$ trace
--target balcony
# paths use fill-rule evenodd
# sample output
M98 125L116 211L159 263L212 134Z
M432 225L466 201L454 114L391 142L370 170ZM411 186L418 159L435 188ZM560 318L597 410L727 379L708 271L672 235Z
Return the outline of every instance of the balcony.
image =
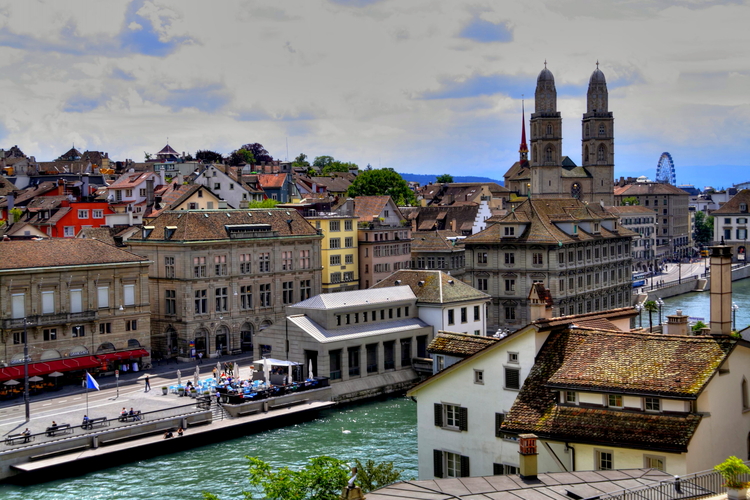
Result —
M50 314L36 315L27 317L28 322L28 326L47 326L78 322L93 321L97 319L97 311L92 310L75 313L68 313ZM3 319L1 324L3 329L19 329L23 328L23 324L24 318L11 318L7 319Z

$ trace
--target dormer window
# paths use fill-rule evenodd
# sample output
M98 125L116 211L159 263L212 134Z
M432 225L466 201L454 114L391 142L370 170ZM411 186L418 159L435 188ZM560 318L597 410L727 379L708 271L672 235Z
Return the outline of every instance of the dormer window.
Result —
M740 206L740 212L743 213L747 213L747 204L745 203L741 203Z
M570 404L577 404L577 393L574 391L565 391L564 393L565 403Z
M577 234L578 232L578 226L579 225L575 224L573 226L573 234Z
M504 229L504 235L507 236L514 236L515 234L515 227L510 226L506 226Z
M594 233L598 233L600 232L599 225L598 223L594 223L593 226L593 231Z

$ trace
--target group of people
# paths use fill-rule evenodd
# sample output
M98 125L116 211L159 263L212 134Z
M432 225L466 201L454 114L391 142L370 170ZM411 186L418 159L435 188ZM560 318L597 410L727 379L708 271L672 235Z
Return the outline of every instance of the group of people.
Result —
M133 406L128 412L125 407L123 407L121 412L120 413L120 419L123 420L127 420L128 417L133 417L133 420L141 420L141 414L140 410L137 411L133 409Z
M167 439L175 437L174 436L172 429L170 429L166 431L164 435L164 439ZM177 436L182 438L184 431L183 427L180 426L177 431Z

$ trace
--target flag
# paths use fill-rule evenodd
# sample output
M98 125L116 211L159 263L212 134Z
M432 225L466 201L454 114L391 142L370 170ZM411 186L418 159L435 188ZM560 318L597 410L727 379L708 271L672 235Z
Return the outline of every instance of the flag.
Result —
M93 389L100 390L99 385L96 380L92 377L92 375L87 372L86 373L86 381L87 379L86 385L87 389Z

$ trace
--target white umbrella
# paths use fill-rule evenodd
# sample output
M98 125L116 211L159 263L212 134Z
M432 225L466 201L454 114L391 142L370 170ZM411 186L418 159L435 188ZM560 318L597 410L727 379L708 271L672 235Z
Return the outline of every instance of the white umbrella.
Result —
M308 368L308 378L310 379L314 379L314 376L312 359L309 359Z
M195 369L193 384L197 387L198 386L200 374L198 365Z
M56 371L48 375L51 377L60 377L64 375L63 373Z
M37 376L34 376L28 379L30 380L28 381L33 382L39 382L45 380L41 377Z
M288 367L287 382L287 384L291 384L292 382L292 367L290 364Z
M5 382L4 381L4 385L12 386L21 384L19 382L15 380L9 380Z
M181 370L178 369L177 372L177 378L178 384L176 385L180 386L182 385L181 382Z
M219 363L218 361L216 367L218 376L220 377L221 373L222 373L222 369L220 361Z
M264 363L264 365L263 369L264 373L265 381L267 385L270 385L270 370L271 366L270 363Z
M235 362L233 371L235 379L240 377L240 367L238 362Z

